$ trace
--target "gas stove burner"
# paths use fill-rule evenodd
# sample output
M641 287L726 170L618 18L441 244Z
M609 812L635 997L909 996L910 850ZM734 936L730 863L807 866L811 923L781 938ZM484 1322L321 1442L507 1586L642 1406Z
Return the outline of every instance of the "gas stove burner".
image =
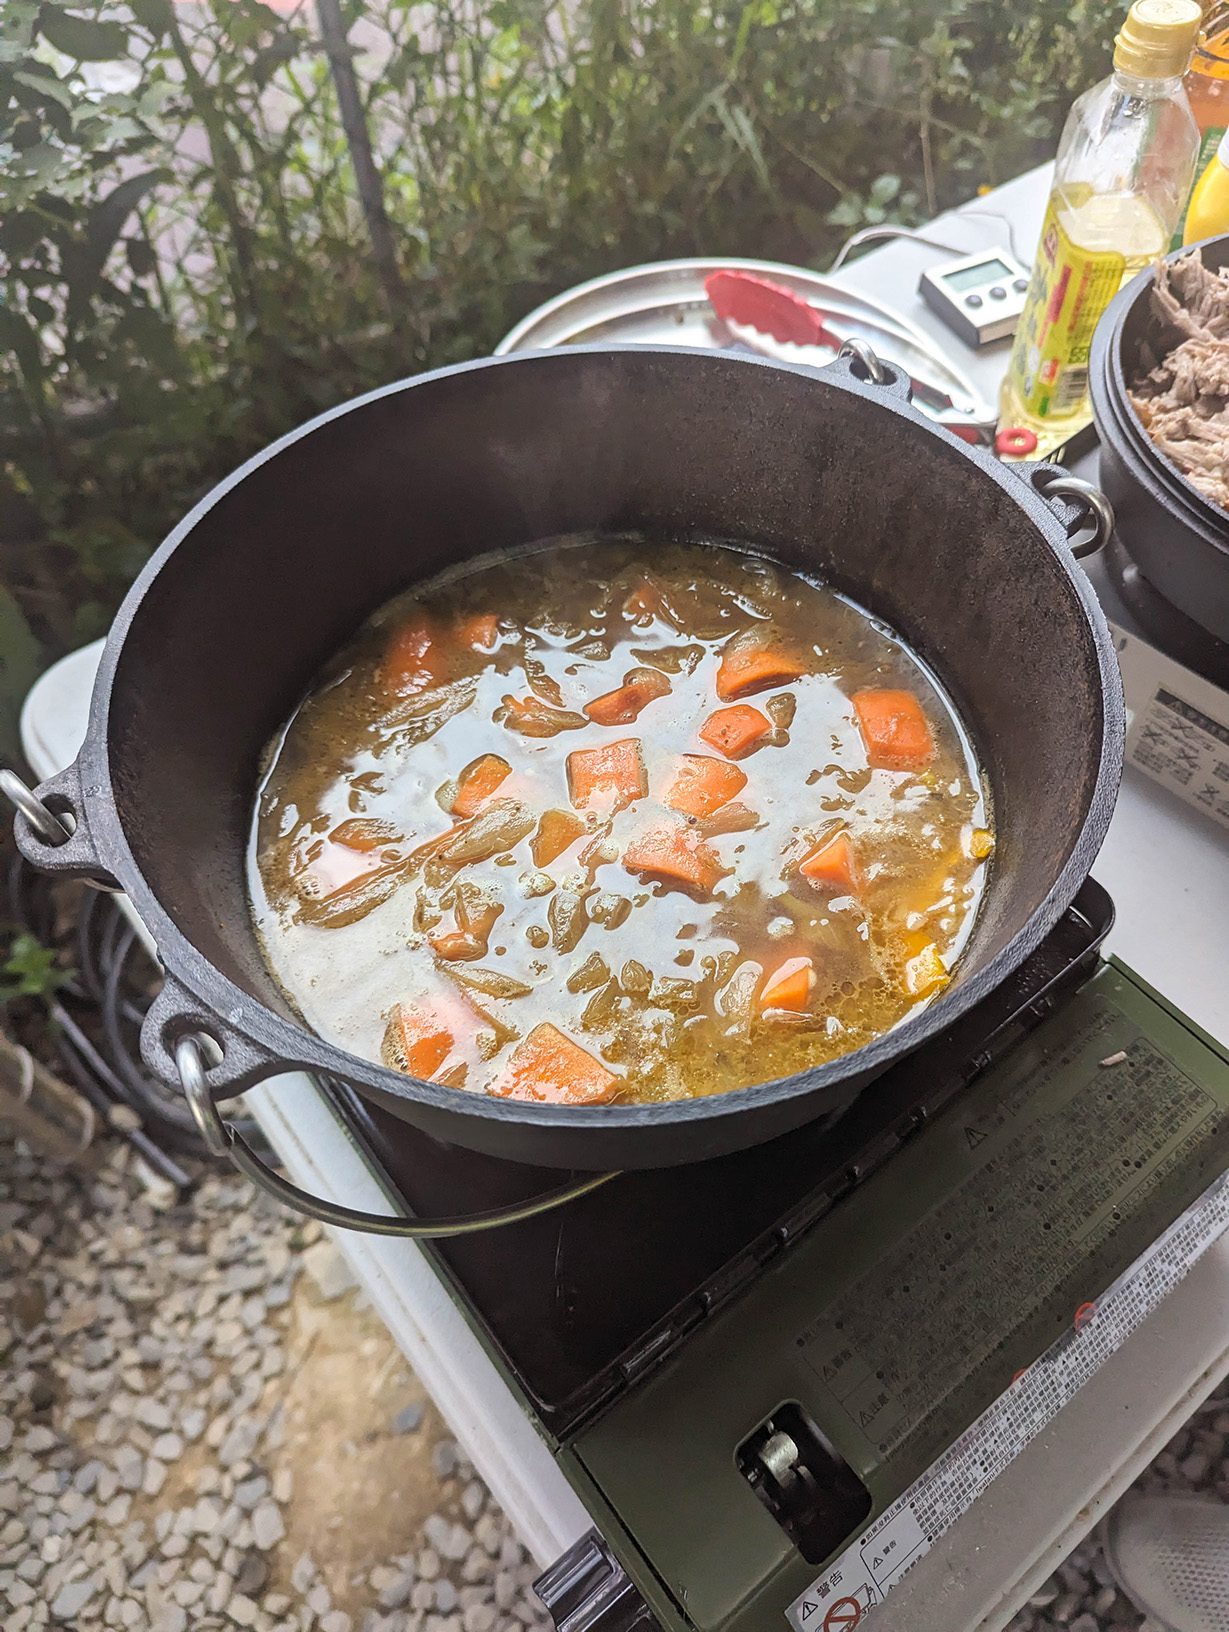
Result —
M1119 537L1114 535L1102 555L1103 568L1122 601L1147 636L1169 655L1215 685L1229 689L1229 645L1188 617L1151 585L1141 572Z

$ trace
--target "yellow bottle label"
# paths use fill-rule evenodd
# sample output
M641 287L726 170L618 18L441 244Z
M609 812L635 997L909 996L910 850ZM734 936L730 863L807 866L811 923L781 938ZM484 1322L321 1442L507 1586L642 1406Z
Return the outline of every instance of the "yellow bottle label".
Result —
M1070 238L1060 223L1053 198L1047 210L1028 294L1016 335L1010 366L1012 385L1021 404L1034 418L1063 417L1078 411L1086 394L1091 340L1098 321L1123 282L1127 257L1115 251L1083 249Z

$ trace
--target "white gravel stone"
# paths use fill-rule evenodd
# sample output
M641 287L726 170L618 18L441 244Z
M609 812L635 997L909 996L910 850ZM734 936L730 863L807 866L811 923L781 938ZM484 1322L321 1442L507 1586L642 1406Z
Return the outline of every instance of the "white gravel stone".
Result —
M52 1619L64 1622L72 1622L82 1611L98 1591L98 1583L95 1577L89 1576L83 1579L65 1583L58 1591L50 1606L50 1612Z
M253 1627L256 1621L259 1607L255 1601L241 1593L235 1593L230 1598L226 1606L227 1613L236 1624L242 1627Z
M259 1503L253 1511L251 1519L253 1544L262 1551L268 1551L278 1543L285 1535L285 1525L279 1508L272 1500L266 1500Z

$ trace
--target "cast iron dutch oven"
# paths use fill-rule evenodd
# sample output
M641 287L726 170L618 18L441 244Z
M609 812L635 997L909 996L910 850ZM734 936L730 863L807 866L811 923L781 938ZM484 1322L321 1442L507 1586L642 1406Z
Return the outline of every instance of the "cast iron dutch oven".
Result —
M1000 984L1048 932L1086 877L1110 819L1122 760L1124 715L1116 662L1102 617L1066 542L1079 511L1040 492L1056 473L1036 466L1031 482L934 427L909 405L903 377L885 365L877 384L851 359L819 372L688 349L573 349L461 365L390 386L324 415L278 442L212 491L171 534L134 585L110 632L94 692L87 739L75 765L39 790L50 809L71 815L72 838L53 847L19 817L20 848L43 867L116 881L155 936L168 976L144 1028L146 1059L172 1081L177 1040L204 1031L221 1047L204 1080L215 1099L289 1067L330 1073L437 1138L533 1165L586 1170L659 1166L699 1160L752 1145L846 1106L866 1083ZM572 1109L491 1099L410 1078L332 1047L303 1026L265 968L247 907L244 860L261 752L326 661L371 611L412 581L479 552L578 531L635 529L656 537L741 540L832 581L902 632L944 680L972 732L991 786L999 844L979 920L951 986L921 1014L846 1058L784 1079L684 1102Z
M1229 642L1229 514L1198 491L1149 438L1129 398L1128 387L1146 368L1141 357L1146 343L1155 342L1159 325L1150 308L1155 269L1148 267L1119 292L1098 325L1092 345L1089 382L1099 441L1099 480L1115 511L1117 539L1149 584L1174 607L1221 643ZM1197 249L1210 270L1229 264L1229 235L1210 239L1166 257L1170 262Z

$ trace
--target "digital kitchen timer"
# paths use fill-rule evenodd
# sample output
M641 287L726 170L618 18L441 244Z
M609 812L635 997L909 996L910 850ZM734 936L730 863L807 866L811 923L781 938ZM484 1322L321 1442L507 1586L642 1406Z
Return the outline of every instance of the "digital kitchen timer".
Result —
M1012 336L1025 304L1029 278L1028 269L1006 250L993 247L925 270L919 281L919 292L930 307L968 344L974 348Z

